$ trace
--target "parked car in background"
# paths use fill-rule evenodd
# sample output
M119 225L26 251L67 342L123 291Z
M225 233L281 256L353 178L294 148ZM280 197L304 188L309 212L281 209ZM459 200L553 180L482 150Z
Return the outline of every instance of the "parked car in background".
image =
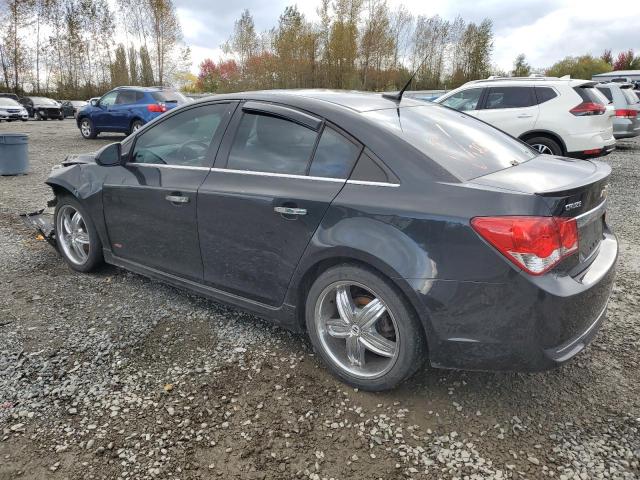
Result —
M590 158L606 155L614 150L613 122L614 108L608 105L608 100L595 88L596 82L591 81L549 77L491 78L469 82L437 99L436 102L466 113L493 125L536 148L540 153L582 158Z
M20 103L27 109L29 116L37 120L44 120L53 119L64 120L64 116L60 104L56 101L50 98L35 96L29 96L20 98Z
M13 99L8 97L0 97L0 120L12 121L17 120L28 121L28 112L23 106Z
M76 117L78 111L88 105L87 101L78 100L64 100L60 102L62 109L65 118L71 116Z
M128 135L163 113L177 106L191 102L180 93L172 89L163 87L146 87L124 86L110 91L98 100L94 100L77 115L77 124L83 137L88 139L92 139L102 132L120 132Z
M414 373L428 359L436 367L517 370L546 369L562 364L582 351L601 326L614 280L618 245L606 222L606 186L612 169L606 164L544 155L484 122L433 103L370 93L296 90L219 95L177 108L139 129L123 141L65 161L47 180L55 195L55 236L59 251L71 268L88 273L104 261L263 315L297 331L306 331L319 355L336 376L355 387L371 390L390 389Z
M404 97L412 98L425 101L433 101L447 93L447 90L423 90L421 91L407 91L404 93Z
M606 83L598 84L596 88L604 95L615 108L615 116L613 120L613 134L616 139L631 138L640 135L640 99L637 94L633 89L633 85L629 83L612 83Z
M0 92L0 98L9 98L17 102L19 102L19 98L17 94L6 92Z

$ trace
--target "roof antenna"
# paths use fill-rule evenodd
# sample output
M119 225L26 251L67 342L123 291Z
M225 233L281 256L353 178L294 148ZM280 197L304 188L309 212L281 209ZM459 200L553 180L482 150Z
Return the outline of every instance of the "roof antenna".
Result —
M425 63L428 57L428 54L422 61L406 83L400 91L396 93L383 93L382 96L384 98L395 101L399 103L402 99L404 93L408 89L417 73L422 67Z

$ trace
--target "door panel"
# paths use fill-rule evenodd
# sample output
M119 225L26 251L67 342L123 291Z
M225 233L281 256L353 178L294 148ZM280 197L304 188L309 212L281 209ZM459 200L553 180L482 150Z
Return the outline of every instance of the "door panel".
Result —
M539 113L539 107L534 92L533 87L493 87L488 89L485 96L483 108L477 111L476 117L506 132L515 137L518 137L524 133L533 129L537 120Z
M105 182L103 189L104 212L111 248L114 255L171 273L195 280L202 280L202 268L196 222L197 189L208 173L208 168L198 169L167 168L161 165L128 164L124 166L115 167ZM181 202L171 197L182 197Z
M282 303L292 275L310 239L317 228L329 205L346 181L338 179L313 179L302 176L282 176L221 169L214 169L198 191L198 210L200 242L203 262L205 283L219 289L274 306ZM278 207L301 209L307 213L295 209L293 215L274 211Z

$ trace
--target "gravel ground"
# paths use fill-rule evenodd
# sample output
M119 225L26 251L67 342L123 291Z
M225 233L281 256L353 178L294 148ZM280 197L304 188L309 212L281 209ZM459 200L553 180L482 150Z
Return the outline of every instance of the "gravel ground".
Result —
M361 393L334 380L320 365L304 337L292 335L261 320L111 266L94 275L73 274L49 245L36 239L14 214L41 208L50 194L43 182L52 166L69 154L92 150L122 137L83 141L72 119L60 122L1 123L0 130L29 132L31 172L26 176L0 177L0 479L113 479L300 478L323 479L369 478L462 479L496 478L623 479L640 478L640 396L638 347L640 343L640 142L626 141L604 161L612 165L609 218L621 241L619 273L606 322L593 344L574 361L555 371L537 374L457 372L426 368L396 391L380 394Z

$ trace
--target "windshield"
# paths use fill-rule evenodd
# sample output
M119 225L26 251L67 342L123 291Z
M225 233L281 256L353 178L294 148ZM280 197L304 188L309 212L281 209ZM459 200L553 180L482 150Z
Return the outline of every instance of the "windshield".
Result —
M523 143L493 127L465 114L446 108L434 105L421 106L371 111L363 114L369 118L402 138L460 179L467 180L492 173L529 160L538 154Z
M49 105L56 106L58 105L56 101L48 98L42 97L29 97L35 105L36 104Z
M187 98L180 93L176 91L170 90L162 90L164 91L152 92L151 94L154 99L159 102L168 103L180 103L178 104L188 103Z
M71 104L76 107L81 107L87 105L87 102L83 101L71 101Z
M0 106L5 107L21 107L21 105L13 99L0 97Z

